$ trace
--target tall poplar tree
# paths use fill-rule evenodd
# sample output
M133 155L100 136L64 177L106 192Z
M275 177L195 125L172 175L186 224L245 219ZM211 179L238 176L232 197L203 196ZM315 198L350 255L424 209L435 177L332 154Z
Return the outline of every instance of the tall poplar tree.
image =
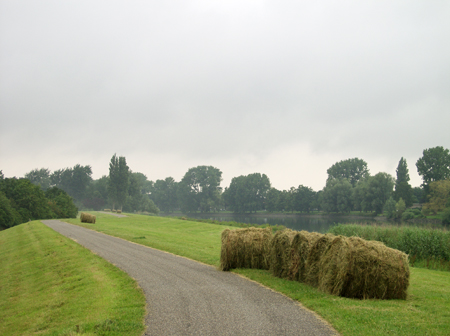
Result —
M413 191L411 186L409 183L410 178L406 160L402 157L399 162L396 171L397 177L395 183L394 199L398 202L402 198L405 203L406 207L412 206L413 202Z
M110 161L109 168L109 179L108 190L109 196L112 202L112 208L115 209L116 205L121 211L124 203L125 203L128 192L129 182L129 167L127 166L125 157L117 157L115 153Z

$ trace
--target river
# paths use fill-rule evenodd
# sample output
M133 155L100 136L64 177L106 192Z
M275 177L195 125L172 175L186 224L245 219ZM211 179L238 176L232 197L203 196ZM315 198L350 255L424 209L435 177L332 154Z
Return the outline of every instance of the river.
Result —
M288 228L299 231L303 230L311 232L315 232L326 233L330 227L339 223L345 224L348 223L373 223L378 221L370 217L344 216L301 215L262 214L244 214L216 213L212 214L198 213L192 213L188 215L182 215L190 218L209 219L221 221L233 221L241 223L256 224L282 225Z

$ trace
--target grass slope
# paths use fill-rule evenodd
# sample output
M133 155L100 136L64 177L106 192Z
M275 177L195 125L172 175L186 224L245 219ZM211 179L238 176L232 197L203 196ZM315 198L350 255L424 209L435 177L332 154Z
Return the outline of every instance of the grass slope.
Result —
M316 289L301 283L272 277L269 272L260 270L238 270L234 271L299 301L305 306L319 314L344 335L450 335L450 273L423 269L411 268L411 275L408 300L358 300L342 298L322 293ZM168 218L131 215L126 218L116 218L110 215L97 214L97 224L83 224L73 218L70 222L139 243L193 259L215 266L219 266L220 256L220 234L226 227L218 225L186 221Z
M0 232L0 335L141 335L144 329L143 320L145 313L145 297L134 281L120 270L71 240L57 233L38 221L17 226Z

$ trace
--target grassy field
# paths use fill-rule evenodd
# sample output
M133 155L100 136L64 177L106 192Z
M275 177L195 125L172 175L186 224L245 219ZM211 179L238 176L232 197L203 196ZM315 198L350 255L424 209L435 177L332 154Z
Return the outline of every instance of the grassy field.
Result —
M0 232L0 335L141 335L144 329L143 319L145 315L145 299L142 292L133 280L120 270L71 240L55 232L36 220Z
M316 289L300 283L272 277L267 271L255 270L236 270L234 271L299 301L308 308L316 312L331 324L343 335L450 335L450 273L423 269L412 268L408 300L356 300L337 297L321 293ZM218 267L220 259L220 236L224 226L168 218L131 215L127 218L116 218L112 216L97 213L97 224L82 224L76 219L68 221L85 227L180 255Z

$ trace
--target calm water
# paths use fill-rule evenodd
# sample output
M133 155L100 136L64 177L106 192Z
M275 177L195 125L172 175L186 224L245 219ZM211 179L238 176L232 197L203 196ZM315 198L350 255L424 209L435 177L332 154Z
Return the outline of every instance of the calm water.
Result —
M339 223L368 223L377 222L371 218L361 218L338 216L340 217L332 216L321 216L299 215L295 216L271 215L263 216L265 215L244 215L222 214L189 214L188 217L193 218L206 219L210 219L222 221L233 221L242 223L257 224L283 225L288 228L299 231L303 230L313 232L318 232L323 233L327 232L330 227Z

